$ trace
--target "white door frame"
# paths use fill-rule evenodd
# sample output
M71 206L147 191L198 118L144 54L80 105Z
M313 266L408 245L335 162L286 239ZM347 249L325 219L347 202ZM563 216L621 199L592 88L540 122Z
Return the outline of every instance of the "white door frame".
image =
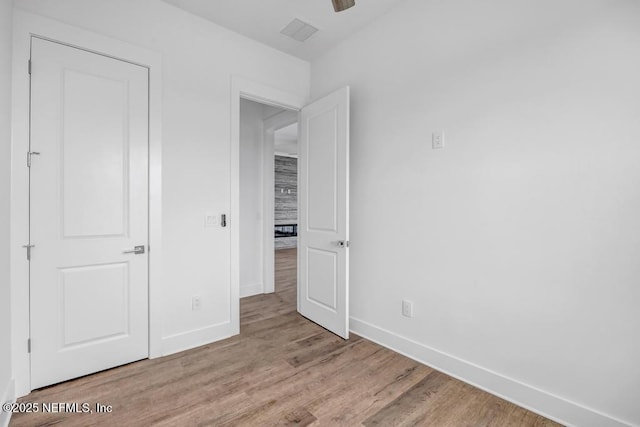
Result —
M298 122L298 114L296 111L288 110L276 114L268 118L263 121L263 145L262 149L263 157L263 171L262 175L263 187L263 221L262 225L263 231L263 245L261 257L263 268L263 293L271 293L275 292L275 252L274 254L275 246L274 229L275 221L275 191L274 187L275 179L275 131Z
M29 127L30 81L28 73L28 62L30 55L31 36L35 36L143 66L149 69L149 243L150 247L149 264L149 358L162 356L162 306L163 284L162 280L161 179L161 54L152 51L46 18L16 9L14 10L12 99L11 210L11 310L12 332L12 358L16 397L26 396L31 390L30 367L30 356L27 350L30 317L29 308L29 266L23 246L29 242L29 192L28 171L26 167L26 155L29 145Z
M240 244L239 225L240 201L240 157L239 153L240 141L240 98L268 105L275 106L291 110L298 111L306 104L307 98L290 93L250 80L237 76L232 76L231 83L231 160L230 168L231 174L231 199L229 223L230 228L231 274L230 292L232 333L236 334L240 332L239 290L240 286L239 274L240 268L240 261L239 248ZM268 193L263 192L263 205ZM263 273L268 266L263 263ZM266 237L269 230L262 230ZM271 235L273 240L273 229L270 229ZM264 275L263 280L267 280L268 275ZM265 159L267 154L263 149Z

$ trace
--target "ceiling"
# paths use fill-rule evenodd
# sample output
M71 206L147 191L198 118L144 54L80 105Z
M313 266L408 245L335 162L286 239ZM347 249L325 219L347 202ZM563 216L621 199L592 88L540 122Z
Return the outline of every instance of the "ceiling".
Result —
M356 6L339 13L334 12L331 0L182 0L162 0L164 1L248 37L305 60L312 60L319 56L388 11L395 5L405 0L356 0ZM318 28L320 30L305 42L297 42L279 32L296 17Z

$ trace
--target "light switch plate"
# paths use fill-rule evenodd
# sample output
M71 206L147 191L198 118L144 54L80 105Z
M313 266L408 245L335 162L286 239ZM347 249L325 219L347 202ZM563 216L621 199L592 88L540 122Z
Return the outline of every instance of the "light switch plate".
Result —
M213 228L217 226L218 226L218 219L217 215L213 213L208 212L206 213L205 214L205 222L204 224L205 228Z

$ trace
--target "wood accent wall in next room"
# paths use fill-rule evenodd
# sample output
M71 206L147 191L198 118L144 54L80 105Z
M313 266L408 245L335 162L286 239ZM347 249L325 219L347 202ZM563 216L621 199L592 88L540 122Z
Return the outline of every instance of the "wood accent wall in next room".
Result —
M281 156L275 155L275 225L294 224L298 224L297 199L297 158ZM275 238L275 249L289 248L297 247L297 238L293 237Z

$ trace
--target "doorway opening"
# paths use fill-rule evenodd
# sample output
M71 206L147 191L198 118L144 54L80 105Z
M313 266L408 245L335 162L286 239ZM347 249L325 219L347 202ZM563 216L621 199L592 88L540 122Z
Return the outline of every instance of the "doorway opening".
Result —
M239 152L239 222L239 273L240 299L262 294L281 293L280 303L288 302L288 307L283 307L279 304L277 310L296 310L298 205L297 200L297 112L247 99L240 99ZM258 313L252 313L245 300L241 300L240 318L242 325L247 315L254 319Z
M247 268L241 261L241 243L244 230L243 219L262 223L262 242L254 238L251 244L262 248L262 284L253 284L254 293L259 286L263 293L274 292L274 221L272 204L274 200L274 171L271 153L275 153L275 131L299 121L298 199L297 252L297 310L301 315L348 340L349 332L349 119L350 87L344 87L309 103L303 99L235 76L232 80L231 116L232 120L231 149L232 182L231 191L231 243L231 330L240 334L240 300L251 287L246 285L241 292L241 272ZM263 143L256 152L262 152L263 212L242 208L241 146L240 135L242 130L241 107L243 99L285 109L263 119Z

